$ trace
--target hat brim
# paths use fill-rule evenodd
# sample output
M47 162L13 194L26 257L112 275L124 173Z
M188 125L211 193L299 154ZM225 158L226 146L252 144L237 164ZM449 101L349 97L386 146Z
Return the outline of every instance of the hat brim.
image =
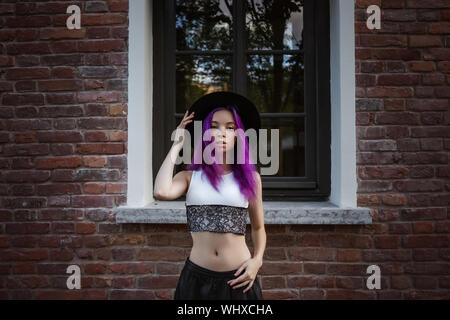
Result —
M261 125L261 121L259 112L255 105L250 100L244 96L233 92L217 91L219 92L213 92L205 95L196 100L189 109L188 114L195 112L194 116L191 122L186 125L186 130L188 130L191 136L191 147L194 148L194 121L203 121L206 117L213 109L230 105L234 106L244 126L245 130L251 129L255 129L258 136Z

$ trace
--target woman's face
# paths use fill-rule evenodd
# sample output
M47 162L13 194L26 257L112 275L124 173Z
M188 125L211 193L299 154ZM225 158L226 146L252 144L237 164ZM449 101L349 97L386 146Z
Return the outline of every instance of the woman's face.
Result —
M215 143L217 143L219 150L223 150L223 152L233 148L236 141L235 131L237 128L232 112L228 110L220 110L215 112L212 118L211 123L211 129L213 138Z

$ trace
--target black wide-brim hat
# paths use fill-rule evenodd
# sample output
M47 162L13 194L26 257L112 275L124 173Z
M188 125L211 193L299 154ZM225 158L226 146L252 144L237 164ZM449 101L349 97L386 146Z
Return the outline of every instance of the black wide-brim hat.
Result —
M243 95L227 91L217 91L205 95L196 100L189 109L188 114L189 115L193 112L195 112L192 122L188 123L185 128L188 130L191 136L191 147L194 148L194 121L203 121L212 110L218 107L222 107L231 105L234 106L245 128L244 131L251 128L256 130L257 137L259 137L259 130L261 127L261 121L259 112L255 105L247 98Z

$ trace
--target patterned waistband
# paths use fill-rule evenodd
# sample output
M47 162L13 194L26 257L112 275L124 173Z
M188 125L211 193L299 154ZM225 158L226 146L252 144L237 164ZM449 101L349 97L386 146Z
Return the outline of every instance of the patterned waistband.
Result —
M245 234L247 222L248 208L225 205L216 205L186 205L187 221L191 232L207 231L220 232L230 232L240 234Z

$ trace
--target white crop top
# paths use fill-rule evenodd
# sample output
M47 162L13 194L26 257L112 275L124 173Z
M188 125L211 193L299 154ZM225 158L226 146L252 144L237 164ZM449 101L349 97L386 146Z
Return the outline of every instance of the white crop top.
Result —
M248 201L240 191L238 182L234 179L233 172L223 175L222 174L223 181L220 181L218 185L219 192L216 191L209 181L205 173L201 170L193 170L190 183L186 196L186 206L195 205L221 205L239 207L248 208Z

